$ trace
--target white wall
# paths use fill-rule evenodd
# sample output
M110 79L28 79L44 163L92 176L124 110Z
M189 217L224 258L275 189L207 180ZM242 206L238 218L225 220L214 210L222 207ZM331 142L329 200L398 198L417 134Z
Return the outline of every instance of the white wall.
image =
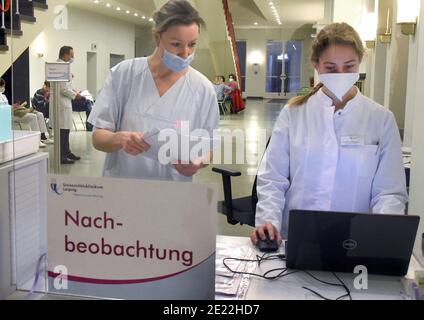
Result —
M407 101L415 100L415 106L412 117L413 121L412 136L412 147L413 153L411 173L410 195L409 214L421 215L421 220L415 248L417 251L421 252L421 236L424 231L424 198L422 194L424 189L424 128L423 124L424 114L424 91L423 87L424 79L424 26L423 22L424 14L424 5L421 3L420 16L417 32L414 39L411 43L411 50L417 53L417 57L420 57L413 66L416 70L415 77L408 78L408 84Z
M152 28L150 27L146 27L138 26L136 27L135 36L135 41L136 49L135 47L136 52L135 53L136 57L144 57L148 56L152 54L155 48L155 44L153 40L152 32Z
M74 47L75 57L75 61L72 65L71 70L74 75L74 88L80 90L87 89L87 52L97 52L97 91L101 89L108 74L110 62L110 54L115 54L124 55L126 59L135 57L135 25L111 18L71 7L68 7L68 30L55 30L53 24L49 25L35 40L30 47L30 89L32 94L41 87L44 81L45 67L45 62L57 61L60 47L64 45L68 45ZM45 50L44 57L40 58L37 55L37 47L39 43L44 44ZM96 44L98 49L92 49L92 44ZM97 92L92 92L95 96Z
M246 95L250 97L262 97L266 96L265 90L266 88L266 58L267 54L266 50L267 46L267 41L272 40L286 41L291 40L302 40L303 44L302 55L303 53L302 72L302 86L306 86L309 85L309 77L314 75L314 71L309 61L311 50L311 46L312 40L311 35L314 31L311 25L305 25L299 28L269 29L243 29L239 28L235 30L236 34L237 40L245 40L247 43L247 59L246 82ZM255 51L260 53L263 58L258 74L255 75L252 65L249 61L250 54Z

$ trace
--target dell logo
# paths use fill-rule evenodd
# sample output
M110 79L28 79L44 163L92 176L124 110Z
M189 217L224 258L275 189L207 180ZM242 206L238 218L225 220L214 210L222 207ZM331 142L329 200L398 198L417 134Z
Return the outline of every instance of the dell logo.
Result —
M352 250L356 249L357 245L358 245L356 241L351 239L350 239L343 241L343 248L347 250Z

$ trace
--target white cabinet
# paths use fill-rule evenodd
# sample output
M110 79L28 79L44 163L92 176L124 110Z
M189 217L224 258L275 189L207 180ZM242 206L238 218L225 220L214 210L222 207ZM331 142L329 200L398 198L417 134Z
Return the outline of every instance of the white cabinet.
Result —
M47 185L48 153L38 153L17 160L13 162L8 162L0 165L0 300L4 299L17 289L30 290L35 275L37 262L41 254L47 251L47 198L46 189Z

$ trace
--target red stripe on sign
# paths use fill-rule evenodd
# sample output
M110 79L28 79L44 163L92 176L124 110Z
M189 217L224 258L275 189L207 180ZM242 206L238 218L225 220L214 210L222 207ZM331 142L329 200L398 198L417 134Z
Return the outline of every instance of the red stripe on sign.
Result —
M114 285L125 284L129 284L144 283L162 280L164 279L173 277L191 270L202 264L215 254L215 251L213 254L198 264L189 268L176 273L170 274L152 278L141 279L123 280L118 280L98 279L81 277L77 276L67 275L67 279L71 281L87 283L100 284L110 284ZM48 277L55 278L59 276L63 276L63 274L56 273L48 270Z

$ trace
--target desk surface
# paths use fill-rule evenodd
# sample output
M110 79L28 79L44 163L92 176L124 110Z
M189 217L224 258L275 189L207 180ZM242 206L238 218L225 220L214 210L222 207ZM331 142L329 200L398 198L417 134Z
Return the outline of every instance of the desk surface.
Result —
M302 271L276 280L267 280L256 277L252 277L249 289L247 295L247 300L272 300L276 299L289 300L320 299L319 298L301 287L307 287L318 292L328 298L335 299L347 293L343 288L329 286L321 283L315 280ZM400 277L395 277L369 275L367 290L358 290L354 288L355 274L345 274L339 273L337 274L351 291L353 300L389 300L410 299L404 292L403 286ZM221 236L217 236L217 242L231 243L235 246L253 246L248 238ZM269 261L261 263L261 266L256 268L254 273L262 274L267 271L276 268L281 268L285 266L284 261ZM315 271L312 274L319 279L325 281L333 283L339 283L332 273Z
M318 292L326 297L330 299L336 299L346 293L344 289L323 284L315 280L302 271L276 280L267 280L256 277L252 277L246 298L248 300L294 300L319 299L319 298L301 287L307 287ZM358 290L354 288L355 274L346 274L338 273L338 275L351 291L353 300L393 300L410 299L404 292L401 278L384 276L369 275L368 286L368 290ZM248 246L255 248L251 243L249 238L241 237L217 236L217 243L224 243L236 246ZM271 269L285 267L284 261L265 261L252 272L262 274ZM78 297L63 296L48 294L35 294L29 299L78 299ZM325 281L333 283L338 283L337 279L330 273L313 271L312 274L319 279ZM7 299L27 299L27 293L17 291ZM282 247L281 252L285 252ZM258 251L258 254L263 254Z

